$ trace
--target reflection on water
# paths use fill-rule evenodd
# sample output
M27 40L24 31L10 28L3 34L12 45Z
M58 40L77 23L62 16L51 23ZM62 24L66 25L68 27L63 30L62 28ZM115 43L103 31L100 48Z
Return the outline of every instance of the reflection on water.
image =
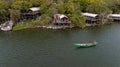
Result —
M94 27L83 29L76 29L58 30L39 29L30 29L18 31L6 32L1 32L0 30L0 67L118 67L120 66L119 61L120 63L120 53L119 55L120 47L120 34L119 36L120 30L120 24L118 23L115 24L102 26ZM98 43L99 44L95 47L80 49L76 48L73 44L75 43L92 42L94 41L95 39Z

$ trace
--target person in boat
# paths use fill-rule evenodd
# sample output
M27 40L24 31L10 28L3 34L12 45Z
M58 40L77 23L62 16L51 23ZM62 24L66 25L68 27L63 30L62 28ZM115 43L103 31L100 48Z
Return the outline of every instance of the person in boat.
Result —
M95 42L94 40L93 44L97 44L96 40Z

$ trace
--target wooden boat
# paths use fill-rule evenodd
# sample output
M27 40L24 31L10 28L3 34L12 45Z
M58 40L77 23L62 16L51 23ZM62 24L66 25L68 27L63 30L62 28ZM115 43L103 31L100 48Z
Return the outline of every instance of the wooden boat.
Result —
M75 44L74 45L79 48L84 48L96 46L97 42L92 42L94 43L87 43Z

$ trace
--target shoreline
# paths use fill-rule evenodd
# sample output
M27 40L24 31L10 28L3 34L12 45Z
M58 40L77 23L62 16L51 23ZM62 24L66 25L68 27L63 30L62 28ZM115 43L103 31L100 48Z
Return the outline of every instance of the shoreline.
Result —
M41 26L43 25L37 26L30 26L26 27L28 26L24 27L22 27L16 28L14 26L12 31L14 31L26 29L38 28L47 29L57 30L60 29L68 29L77 28L75 27L83 29L87 27L102 26L102 25L113 24L111 23L105 23L103 24L86 24L85 27L81 27L70 25L72 26L61 26L49 25L45 25Z

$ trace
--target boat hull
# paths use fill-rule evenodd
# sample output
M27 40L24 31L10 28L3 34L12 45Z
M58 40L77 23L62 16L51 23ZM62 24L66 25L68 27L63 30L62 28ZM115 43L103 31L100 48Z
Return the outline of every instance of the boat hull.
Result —
M90 43L86 44L74 44L76 47L81 48L85 48L92 47L96 46L96 44Z

